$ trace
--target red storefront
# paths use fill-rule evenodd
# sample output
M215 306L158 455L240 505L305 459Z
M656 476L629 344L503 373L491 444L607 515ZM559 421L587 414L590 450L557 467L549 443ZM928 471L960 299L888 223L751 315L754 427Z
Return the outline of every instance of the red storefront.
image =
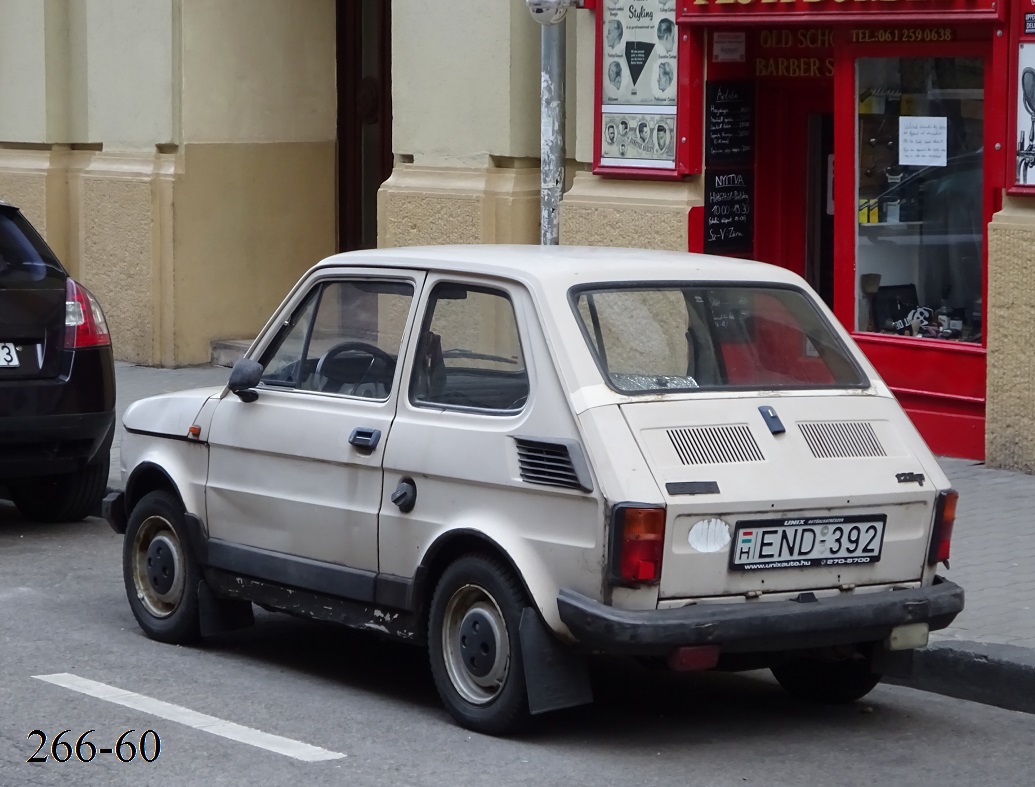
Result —
M983 459L986 364L987 227L1007 188L1024 193L1029 165L1035 171L1035 138L1018 142L1013 130L1035 124L1035 104L1026 113L1024 68L1026 27L1035 42L1034 0L903 0L598 0L596 173L607 176L676 179L699 176L705 205L689 211L690 250L756 258L792 269L807 279L855 337L937 453ZM1032 68L1029 100L1035 103L1035 72ZM676 42L666 42L671 18Z

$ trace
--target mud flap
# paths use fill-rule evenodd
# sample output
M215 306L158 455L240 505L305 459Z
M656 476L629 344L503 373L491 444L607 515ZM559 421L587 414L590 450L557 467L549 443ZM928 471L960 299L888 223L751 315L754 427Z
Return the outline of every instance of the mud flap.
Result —
M204 637L220 634L254 625L254 619L251 601L222 599L215 596L204 581L200 581L198 591L200 633Z
M519 634L528 698L529 712L533 715L590 703L593 699L588 669L584 657L559 642L547 628L534 608L526 607L522 612L520 621Z

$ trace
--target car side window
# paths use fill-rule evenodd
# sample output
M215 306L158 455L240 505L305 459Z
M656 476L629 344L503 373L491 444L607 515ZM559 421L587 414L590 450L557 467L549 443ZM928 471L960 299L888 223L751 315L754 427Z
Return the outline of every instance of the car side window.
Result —
M415 405L437 406L442 405L496 412L513 412L523 408L529 393L529 381L523 357L513 304L505 292L466 284L438 283L432 290L419 337L410 388L410 399Z
M413 295L413 287L408 281L328 281L315 287L285 323L274 341L263 355L263 384L269 387L326 392L371 399L385 400L390 394L403 334Z

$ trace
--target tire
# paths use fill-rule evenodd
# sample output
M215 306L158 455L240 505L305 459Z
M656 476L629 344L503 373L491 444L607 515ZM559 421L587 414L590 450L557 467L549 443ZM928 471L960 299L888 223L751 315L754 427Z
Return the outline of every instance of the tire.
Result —
M794 659L771 668L771 672L782 687L794 697L808 701L824 704L845 704L853 702L867 695L881 680L881 676L872 672L870 659L861 654L855 654L851 657L840 660L812 658Z
M432 675L441 700L454 719L464 728L491 735L503 735L520 729L529 719L525 679L518 632L522 610L529 605L521 584L502 560L484 555L469 555L456 560L443 573L433 594L428 621L428 646Z
M171 644L187 644L200 639L198 591L200 571L191 549L184 521L184 508L176 496L166 491L155 491L144 496L133 508L128 521L123 547L123 574L129 604L140 627L149 638Z
M12 500L23 515L30 520L52 523L78 521L99 510L101 500L106 492L109 473L109 459L106 453L101 460L73 473L27 480L11 484L10 492Z

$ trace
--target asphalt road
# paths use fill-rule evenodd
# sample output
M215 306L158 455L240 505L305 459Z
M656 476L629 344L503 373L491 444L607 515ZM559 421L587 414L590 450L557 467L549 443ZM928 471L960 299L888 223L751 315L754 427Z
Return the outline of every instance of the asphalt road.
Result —
M841 708L818 708L791 700L766 675L673 675L619 662L595 664L595 705L543 717L533 730L509 741L478 736L456 727L440 707L422 651L327 625L260 613L257 627L190 649L149 642L138 630L125 598L120 568L121 540L101 521L53 526L26 524L9 504L0 505L0 785L516 785L595 784L674 785L1029 785L1035 717L892 686L880 687L864 702ZM88 740L99 748L112 748L125 730L136 747L143 731L154 730L162 744L157 760L151 735L144 746L152 762L98 753L91 762L55 762L50 747L61 730L70 742L92 728ZM218 735L220 720L319 748L334 759L306 761ZM64 673L124 691L122 701L146 706L128 707L33 677ZM194 727L168 719L183 709L216 717ZM30 731L46 734L45 763L27 764L41 740ZM174 714L153 699L176 705Z

